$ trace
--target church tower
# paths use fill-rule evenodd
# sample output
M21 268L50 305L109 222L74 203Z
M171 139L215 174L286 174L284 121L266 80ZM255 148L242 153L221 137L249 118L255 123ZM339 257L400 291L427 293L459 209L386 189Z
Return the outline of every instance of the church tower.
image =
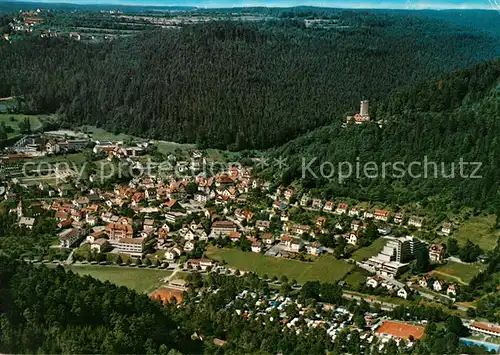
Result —
M24 217L23 216L22 201L20 200L17 206L17 214L18 218Z

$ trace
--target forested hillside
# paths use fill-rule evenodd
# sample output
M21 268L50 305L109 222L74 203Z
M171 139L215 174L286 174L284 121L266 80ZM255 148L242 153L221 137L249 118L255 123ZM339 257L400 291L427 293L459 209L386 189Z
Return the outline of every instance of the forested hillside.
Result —
M268 178L276 177L286 184L297 182L314 193L325 197L340 196L398 204L413 202L428 203L432 200L435 210L440 211L465 204L471 206L499 211L500 199L498 192L500 176L498 165L500 158L500 60L481 64L465 70L445 75L440 80L432 80L413 89L396 92L390 98L372 108L372 119L385 121L381 129L375 121L364 125L351 125L342 128L343 118L338 116L336 122L297 139L271 152L272 157L287 157L289 166L280 176L273 166L262 174ZM416 170L423 175L416 178L407 174L399 179L389 172L384 179L379 169L378 177L362 176L352 176L340 182L336 173L331 179L321 178L320 165L324 162L332 162L336 169L338 162L365 163L373 160L380 169L383 162L395 163L401 160L406 168L413 161L424 162L426 156L428 162L436 162L438 166L438 178L434 173L434 165L428 167L427 179L421 170ZM461 158L465 162L481 162L482 166L477 173L481 178L461 177L458 164ZM317 179L310 173L303 178L303 157L306 162L316 158L310 169L318 175ZM464 177L472 174L472 165L464 168ZM455 177L450 177L453 162L455 162ZM441 173L441 161L445 164L445 173ZM440 199L425 199L436 196Z
M284 18L264 23L209 23L180 29L151 32L113 42L92 45L60 39L38 39L0 43L0 96L25 95L26 102L24 110L31 113L58 112L68 125L94 124L115 132L126 132L140 136L185 142L195 142L202 146L236 149L273 147L320 126L330 123L345 113L355 111L360 99L380 100L397 87L407 87L428 78L500 55L499 39L484 32L461 28L442 21L402 14L379 12L343 11L335 15L336 25L327 29L305 27L303 20Z

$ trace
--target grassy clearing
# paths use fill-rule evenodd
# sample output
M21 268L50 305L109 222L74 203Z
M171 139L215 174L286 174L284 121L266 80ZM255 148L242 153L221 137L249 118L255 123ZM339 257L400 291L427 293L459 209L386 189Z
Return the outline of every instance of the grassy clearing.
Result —
M353 259L357 261L360 261L368 259L368 258L378 254L383 248L387 242L388 241L384 238L378 238L370 245L366 247L363 247L357 250L353 253L352 258Z
M495 215L488 215L486 216L482 216L474 217L462 223L458 230L453 235L461 245L464 245L468 239L475 244L479 245L484 250L492 250L496 247L498 238L500 237L500 231L495 229Z
M80 153L74 153L61 155L47 156L37 159L37 162L55 163L60 162L67 162L71 163L80 164L84 163L87 159L84 153L82 152L78 152Z
M197 146L193 144L182 144L173 142L161 141L155 141L158 151L159 152L166 155L173 153L179 150L183 151L184 150L194 149Z
M142 293L147 293L151 292L162 284L162 278L169 276L171 272L164 270L151 269L107 266L89 266L72 265L66 268L80 275L88 275L102 281L109 281L119 286L125 286Z
M356 286L360 284L365 282L367 277L369 274L364 270L359 268L355 268L355 269L348 273L344 279L344 280L348 285L352 286Z
M112 133L100 128L98 128L94 126L86 126L84 127L84 131L88 134L95 140L101 140L122 141L132 139L134 139L134 137L123 133L117 134Z
M4 123L6 127L10 127L15 131L8 134L8 138L14 137L20 134L19 124L25 120L26 118L29 119L30 123L31 130L34 131L40 130L42 127L42 122L38 116L34 116L18 114L9 114L0 114L0 121Z
M300 283L310 280L318 280L324 282L334 282L342 279L354 267L344 261L336 259L330 256L325 256L319 257L315 262L302 262L294 260L275 258L249 252L245 252L235 249L222 249L210 248L207 252L207 256L215 260L224 260L231 266L243 270L256 272L258 275L278 276L286 275L289 280L295 279Z
M476 263L474 264L463 264L450 261L443 265L438 267L433 271L433 275L438 278L442 279L446 281L457 282L461 284L468 284L472 279L477 274L485 269L485 265Z

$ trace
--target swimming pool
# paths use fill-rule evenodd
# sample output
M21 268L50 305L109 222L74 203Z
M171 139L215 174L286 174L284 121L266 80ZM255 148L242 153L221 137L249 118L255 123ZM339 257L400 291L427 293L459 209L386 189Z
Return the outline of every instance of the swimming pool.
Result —
M500 349L500 345L492 343L465 338L460 338L460 341L466 345L472 346L472 345L485 347L488 351L492 351L498 352Z

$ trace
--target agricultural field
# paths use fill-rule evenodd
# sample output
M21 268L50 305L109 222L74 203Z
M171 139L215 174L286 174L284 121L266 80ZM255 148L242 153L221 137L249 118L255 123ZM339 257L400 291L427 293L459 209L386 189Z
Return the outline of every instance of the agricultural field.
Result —
M459 228L452 236L457 239L460 245L464 245L468 239L475 244L479 245L484 250L492 250L496 247L498 239L500 236L500 231L495 229L495 215L488 215L486 216L481 216L473 217L463 223Z
M353 259L357 261L362 261L367 259L378 254L383 248L387 242L388 241L384 238L377 238L371 245L364 247L361 248L357 250L353 253L352 258Z
M457 282L460 284L465 285L469 283L472 279L477 274L485 269L485 265L477 263L471 264L465 264L449 261L447 263L438 267L432 272L435 277L451 282Z
M207 251L207 257L219 261L224 260L230 266L242 270L255 272L261 276L266 274L270 277L275 276L279 277L284 275L290 280L294 279L301 283L308 281L317 280L323 282L334 282L343 279L353 266L342 260L336 259L330 256L321 256L316 261L310 262L304 262L286 259L270 257L255 253L245 252L235 249L220 249L212 248Z
M65 268L81 275L88 275L102 281L109 281L119 286L125 286L141 293L148 293L153 291L162 284L162 279L169 276L172 272L164 270L140 268L123 267L115 266L96 266L88 265L82 266L74 264Z

